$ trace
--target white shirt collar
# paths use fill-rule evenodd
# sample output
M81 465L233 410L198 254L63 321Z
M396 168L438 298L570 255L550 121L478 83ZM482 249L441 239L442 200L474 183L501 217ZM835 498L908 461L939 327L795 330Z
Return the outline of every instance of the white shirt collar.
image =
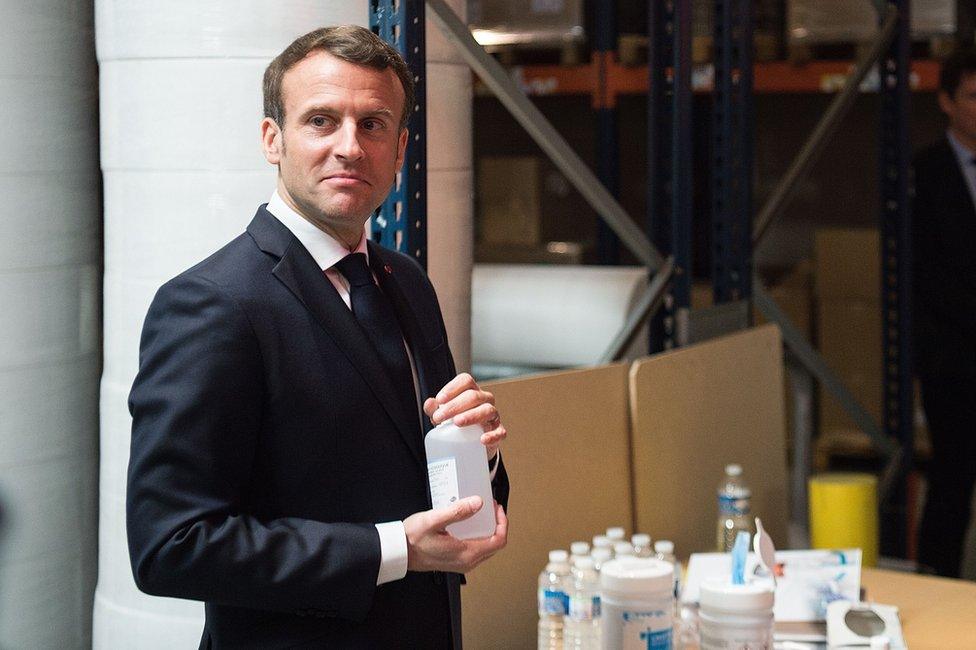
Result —
M351 251L343 244L317 227L299 214L280 197L276 189L267 205L266 209L293 233L300 242L308 251L322 270L328 270L338 262L352 252L364 253L369 258L364 228L363 234L355 250Z
M974 157L976 157L976 153L968 149L955 135L950 128L946 130L947 138L950 144L961 164L967 169L971 167Z

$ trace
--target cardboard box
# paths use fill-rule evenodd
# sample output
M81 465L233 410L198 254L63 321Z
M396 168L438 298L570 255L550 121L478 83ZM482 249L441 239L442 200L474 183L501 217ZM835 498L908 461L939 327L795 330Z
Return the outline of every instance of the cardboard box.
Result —
M541 242L540 195L540 162L537 157L525 156L481 157L478 166L478 241L487 244L505 244L523 246L537 246Z
M881 292L880 269L880 241L877 229L847 229L831 228L818 230L815 235L814 251L815 261L815 291L817 298L852 298L879 301Z

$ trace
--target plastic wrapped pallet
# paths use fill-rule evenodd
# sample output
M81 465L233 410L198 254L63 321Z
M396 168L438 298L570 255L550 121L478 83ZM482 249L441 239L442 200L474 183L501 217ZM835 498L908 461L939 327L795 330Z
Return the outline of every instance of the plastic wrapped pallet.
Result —
M788 0L788 31L790 44L807 44L841 42L860 42L870 40L877 31L878 15L872 3L864 1L854 2L847 0ZM955 9L956 0L914 0L911 7L912 38L924 39L941 35L952 35L955 31L956 18Z
M524 45L543 46L582 41L584 37L583 0L473 0L468 0L468 22L476 39L484 46L507 45Z

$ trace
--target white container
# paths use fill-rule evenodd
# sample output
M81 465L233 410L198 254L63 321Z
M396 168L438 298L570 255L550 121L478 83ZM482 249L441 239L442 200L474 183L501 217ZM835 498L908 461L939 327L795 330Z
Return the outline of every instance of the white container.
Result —
M460 522L447 526L447 532L459 539L466 539L490 537L495 531L494 507L485 446L479 441L484 432L480 425L458 427L449 419L430 431L426 436L425 445L428 464L428 473L433 509L447 507L462 498L478 495L482 498L483 506L476 514Z
M756 582L740 585L733 585L725 578L702 581L700 589L699 621L701 640L701 650L735 650L747 647L751 650L773 650L773 617L774 593L772 583Z
M672 647L673 591L673 565L656 559L628 557L610 561L603 564L600 571L602 626L602 650L668 650Z
M628 542L622 541L614 544L614 558L633 557L635 556L634 547Z

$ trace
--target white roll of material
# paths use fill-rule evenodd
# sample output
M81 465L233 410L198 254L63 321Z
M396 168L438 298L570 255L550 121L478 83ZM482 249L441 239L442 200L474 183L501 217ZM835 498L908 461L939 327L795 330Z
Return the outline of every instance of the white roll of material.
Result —
M0 0L5 35L0 45L0 121L9 126L0 160L0 217L5 228L0 250L0 414L0 648L83 648L90 645L90 610L95 577L98 359L99 351L99 236L96 97L91 2L87 0L21 2Z
M97 649L197 647L203 625L203 608L199 602L151 597L139 592L132 578L126 543L124 497L131 422L125 401L137 368L139 334L151 297L162 283L214 251L245 229L258 205L271 198L277 172L262 157L259 137L262 112L262 75L267 63L295 38L319 26L343 23L368 24L367 0L281 0L213 0L204 4L187 0L155 4L117 0L96 0L95 19L101 90L101 149L104 184L104 368L101 397L101 439L99 577L95 601L92 646Z
M509 265L483 264L474 267L472 290L472 348L475 363L543 367L561 367L596 364L624 324L628 315L648 283L648 273L643 267L616 267L561 265Z

